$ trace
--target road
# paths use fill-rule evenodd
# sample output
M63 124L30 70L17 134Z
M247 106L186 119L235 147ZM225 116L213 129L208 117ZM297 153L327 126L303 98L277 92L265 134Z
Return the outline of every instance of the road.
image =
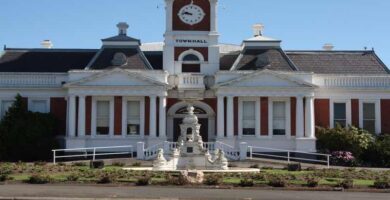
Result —
M210 189L174 187L162 187L150 186L146 187L114 186L96 186L62 185L32 185L22 184L20 185L0 185L0 197L49 197L76 198L109 198L148 199L233 199L250 199L273 200L335 200L339 199L344 200L389 200L390 194L382 193L345 192L329 192L307 191L293 191L273 190L249 189Z

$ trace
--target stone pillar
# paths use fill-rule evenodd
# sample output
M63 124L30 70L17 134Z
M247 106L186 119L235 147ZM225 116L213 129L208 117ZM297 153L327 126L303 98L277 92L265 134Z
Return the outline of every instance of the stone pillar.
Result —
M217 109L217 138L224 138L224 131L225 133L224 126L224 97L222 96L218 96Z
M150 96L150 109L149 120L150 120L149 124L150 124L149 130L150 132L149 137L152 138L156 138L156 96Z
M160 96L159 99L159 137L162 138L166 138L166 111L167 101L165 96Z
M297 99L296 104L296 138L303 138L304 136L304 118L303 101L303 97L301 96L297 96L296 99Z
M234 136L234 103L233 101L234 97L232 96L228 96L227 99L227 128L226 133L227 131L227 137L229 138L233 138Z
M80 137L84 137L85 135L85 125L86 113L85 115L86 110L85 103L85 97L84 95L80 95L79 97L78 118L78 136Z
M310 97L306 97L306 107L305 111L306 121L305 123L306 137L311 138L315 138L315 129L314 112L314 97L312 96L308 96Z
M172 31L172 14L173 0L165 0L166 16L166 31L168 32Z
M114 122L115 118L115 107L114 102L115 100L113 96L113 99L109 101L109 133L110 137L114 137L114 126L115 120Z
M240 160L246 160L247 158L248 144L245 142L241 142L239 146L240 150L239 148L240 152Z
M68 126L69 124L68 132L68 136L71 137L75 137L76 135L76 101L76 97L74 95L70 95L72 96L69 96L69 119Z
M219 0L210 0L211 8L210 15L211 23L210 28L211 32L217 32L217 15L218 7L217 9L218 1Z
M142 160L144 159L144 155L145 143L143 142L138 142L137 145L136 149L137 151L137 158L138 160Z
M255 134L257 138L261 137L261 123L260 125L261 119L260 121L261 115L261 102L260 100L255 102Z

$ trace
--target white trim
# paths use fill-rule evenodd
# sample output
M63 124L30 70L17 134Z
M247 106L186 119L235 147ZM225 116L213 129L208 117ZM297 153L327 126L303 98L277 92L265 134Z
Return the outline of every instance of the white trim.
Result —
M37 97L25 97L28 98L28 110L31 111L32 111L33 108L32 107L33 101L45 101L46 103L45 108L45 112L43 113L49 113L50 111L50 97L41 98Z
M360 128L364 128L363 125L363 104L366 103L374 103L375 105L375 130L376 134L380 134L381 132L381 100L379 99L359 99L359 126Z
M94 137L114 137L114 97L92 96L92 101L91 106L92 104L91 121L91 136ZM108 136L104 135L97 135L96 131L97 125L97 101L109 101L109 132Z
M197 56L199 58L199 62L195 62L197 63L201 63L205 61L204 57L200 52L193 49L188 49L190 50L187 50L183 52L179 55L178 60L180 62L186 62L182 60L184 59L183 58L188 55L192 54Z
M273 98L269 98L268 106L269 132L269 136L267 137L285 137L283 136L274 136L273 133L273 102L285 102L285 112L286 116L285 129L286 135L284 136L288 139L292 138L291 137L291 98L286 97L282 97L276 98L278 97L271 97Z
M330 128L334 128L335 127L334 122L334 103L345 103L346 105L346 127L347 127L352 124L351 117L352 119L351 106L351 99L335 99L331 98L330 101Z

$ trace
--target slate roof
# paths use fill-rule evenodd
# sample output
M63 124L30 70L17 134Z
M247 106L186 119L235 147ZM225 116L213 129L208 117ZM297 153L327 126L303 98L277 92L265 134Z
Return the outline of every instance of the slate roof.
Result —
M220 55L220 70L230 70L230 69L233 65L236 60L240 54L240 51L236 52L230 53L225 53Z
M6 49L4 53L0 59L0 72L51 72L56 73L67 72L71 70L78 69L84 69L85 67L91 60L98 50L96 49Z
M125 69L151 69L151 67L149 63L141 51L140 51L138 46L133 46L135 47L122 47L118 48L110 47L102 47L102 48L96 55L88 65L87 67L90 69L98 69L96 70L111 68L119 67ZM127 60L125 64L120 66L115 66L112 62L113 58L116 53L123 53L126 57Z
M242 57L240 56L231 70L255 70L266 69L280 71L293 71L297 69L289 60L289 59L281 49L267 48L263 49L259 49L244 49L242 53Z
M300 71L308 72L312 72L320 74L389 74L390 72L388 68L384 64L375 53L374 51L286 51L286 53L293 63L298 67Z

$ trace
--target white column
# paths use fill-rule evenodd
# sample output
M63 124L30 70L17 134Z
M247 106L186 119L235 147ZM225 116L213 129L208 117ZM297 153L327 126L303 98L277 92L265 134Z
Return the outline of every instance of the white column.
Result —
M227 131L227 137L229 138L233 138L234 136L234 109L233 96L228 96L227 99L227 128L226 133Z
M167 104L166 97L164 96L160 96L159 99L159 137L162 138L166 138L166 105Z
M217 105L217 138L224 138L224 131L225 133L224 126L224 97L222 96L218 96Z
M114 97L111 100L110 98L109 105L109 133L110 137L113 137L114 135L114 118L115 116L114 111L115 113Z
M86 111L85 102L85 96L80 94L78 104L79 102L78 111L78 136L80 137L84 137L85 135L85 120L86 116L85 111Z
M311 97L306 97L306 107L305 111L306 115L306 121L305 125L306 129L306 137L311 138L315 138L315 132L314 109L314 97L310 96Z
M297 96L296 99L297 99L296 102L296 138L303 138L304 136L304 118L303 101L303 97L301 96Z
M166 31L168 32L172 31L172 12L173 0L165 0L166 16Z
M150 96L150 105L149 122L150 127L149 128L150 134L149 132L149 137L154 138L156 137L156 96Z
M218 7L217 9L218 0L210 0L211 8L210 14L211 24L210 29L211 27L211 32L217 32L217 13Z
M72 95L70 96L69 97L69 118L68 126L69 124L68 132L68 136L71 137L75 137L76 135L76 116L76 97Z
M95 98L93 97L92 96L91 111L91 137L96 137L97 131L96 132L97 124L97 103Z

